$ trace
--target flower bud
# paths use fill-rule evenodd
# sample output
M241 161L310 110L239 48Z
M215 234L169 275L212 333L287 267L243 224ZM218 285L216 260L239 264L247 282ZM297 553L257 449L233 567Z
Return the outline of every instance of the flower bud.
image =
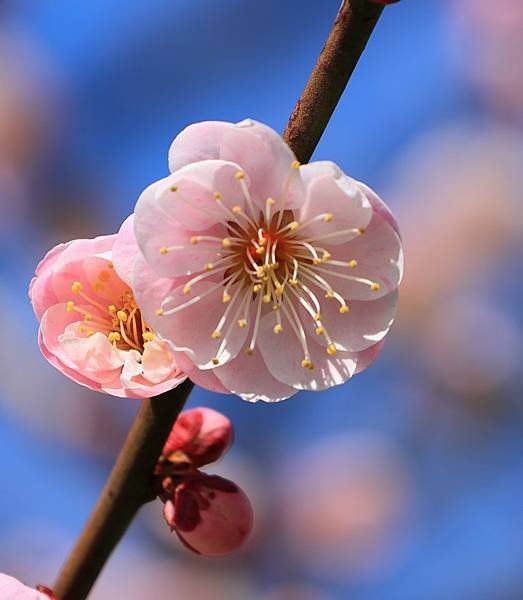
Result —
M193 467L197 468L217 460L223 455L231 443L233 433L231 423L228 418L218 412L208 408L201 407L192 409L184 412L179 416L165 444L162 454L166 459L176 463L189 461Z
M238 549L245 541L251 532L253 516L251 505L245 493L233 482L215 475L207 475L199 473L196 477L185 480L177 486L172 497L165 502L163 515L171 530L176 532L181 541L190 549L199 554L210 556L224 555Z

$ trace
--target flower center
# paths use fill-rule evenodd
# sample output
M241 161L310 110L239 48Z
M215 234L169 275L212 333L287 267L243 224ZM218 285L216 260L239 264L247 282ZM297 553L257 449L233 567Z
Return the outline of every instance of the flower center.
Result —
M261 317L272 311L274 315L274 334L283 332L283 315L287 319L303 350L302 368L313 369L307 338L311 329L314 334L325 336L327 354L336 355L337 346L322 320L318 293L339 303L339 312L344 315L350 310L343 296L336 291L336 279L345 279L368 286L374 291L380 290L379 284L368 279L348 274L347 269L354 270L358 265L356 260L345 261L333 259L332 253L322 246L323 241L342 236L349 238L364 234L364 230L359 228L336 230L311 238L310 226L321 221L331 223L334 219L333 214L325 212L302 222L296 221L292 210L287 209L289 191L300 164L296 161L291 164L290 174L278 199L266 198L263 210L257 207L250 195L243 171L235 174L245 199L245 211L240 205L230 208L223 203L221 193L217 190L213 195L224 215L221 223L227 232L224 238L196 234L190 241L192 246L199 246L206 253L216 249L216 261L202 265L202 271L186 283L183 289L184 294L193 296L188 301L174 306L171 296L166 297L156 312L158 316L170 316L192 305L204 297L221 289L223 302L226 306L221 318L210 335L219 345L213 363L218 366L227 341L234 327L247 328L251 306L254 305L254 315L246 354L253 355ZM193 286L211 277L216 283L201 294L193 294ZM160 254L187 249L187 246L160 247ZM304 321L300 307L305 309L308 318ZM187 197L184 201L202 211ZM175 193L179 190L174 185L170 190Z
M81 282L75 280L71 286L72 293L82 299L78 304L72 300L66 301L66 311L71 312L77 312L83 316L83 322L78 328L78 332L88 338L98 332L104 333L115 348L122 350L134 349L143 354L145 344L154 339L154 335L149 325L145 322L129 288L125 289L114 301L116 303L105 306L100 302L86 293ZM94 291L100 291L109 277L108 271L100 271L98 278L92 285Z

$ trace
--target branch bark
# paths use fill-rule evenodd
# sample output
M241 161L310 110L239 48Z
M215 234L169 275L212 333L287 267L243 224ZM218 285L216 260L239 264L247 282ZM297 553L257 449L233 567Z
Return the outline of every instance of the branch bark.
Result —
M175 389L154 398L143 400L113 469L93 511L71 553L65 562L53 588L54 594L58 600L82 600L86 598L109 556L118 543L142 505L150 500L150 487L153 471L166 439L178 415L181 411L193 386L192 382L187 380Z
M369 0L343 0L331 31L306 85L289 119L283 138L293 150L298 160L303 163L308 163L351 76L384 7Z
M53 592L58 600L85 600L104 565L142 505L150 500L149 491L153 470L165 441L193 386L188 380L177 388L160 396L143 401L120 454L92 514L58 576ZM308 162L339 100L383 9L375 0L344 0L317 63L291 116L283 136L301 163Z

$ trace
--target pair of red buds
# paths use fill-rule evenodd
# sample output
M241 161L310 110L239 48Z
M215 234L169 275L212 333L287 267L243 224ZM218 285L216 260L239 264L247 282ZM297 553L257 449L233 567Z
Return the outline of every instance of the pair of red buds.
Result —
M222 414L207 408L196 408L182 413L178 418L165 444L155 470L157 495L164 503L163 515L170 529L175 532L185 546L197 553L209 556L223 555L233 551L243 544L251 532L253 518L251 505L244 492L233 482L218 476L201 472L200 468L219 459L231 445L233 434L231 422Z

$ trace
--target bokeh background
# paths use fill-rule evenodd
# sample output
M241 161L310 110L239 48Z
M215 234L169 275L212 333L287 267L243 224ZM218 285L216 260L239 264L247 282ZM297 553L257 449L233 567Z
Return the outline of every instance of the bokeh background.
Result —
M319 394L303 393L280 405L247 404L234 397L195 391L188 404L212 406L230 416L236 428L236 443L228 457L209 471L233 477L250 494L256 513L256 530L246 549L230 558L209 560L189 555L163 527L160 504L148 505L117 550L92 593L93 600L186 600L520 600L523 596L523 424L521 354L522 347L523 3L519 0L407 0L387 8L314 157L335 160L346 172L376 188L397 213L406 246L406 270L399 316L378 363L345 385ZM0 4L0 485L0 569L31 584L51 582L98 495L138 404L89 392L62 377L38 355L36 325L25 291L38 259L57 242L115 232L145 186L167 173L166 153L173 136L190 122L210 119L239 120L251 116L281 131L321 48L340 1L268 0L262 2L194 0L93 0L89 2L5 0Z

